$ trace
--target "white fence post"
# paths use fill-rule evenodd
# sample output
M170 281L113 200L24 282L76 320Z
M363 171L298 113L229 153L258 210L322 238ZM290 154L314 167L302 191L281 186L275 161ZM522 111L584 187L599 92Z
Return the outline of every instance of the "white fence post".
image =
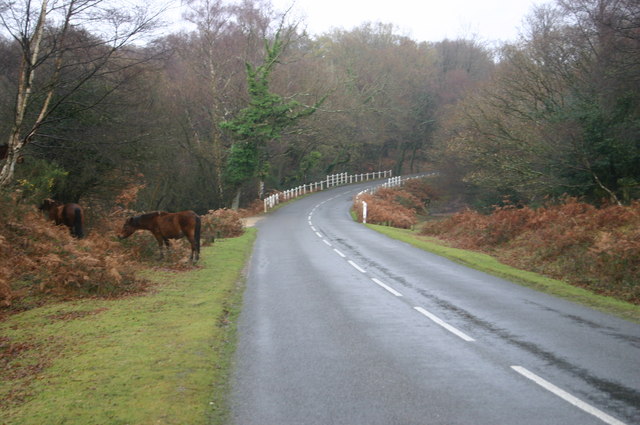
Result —
M365 225L367 221L367 203L364 201L362 201L363 213L363 219L362 221Z

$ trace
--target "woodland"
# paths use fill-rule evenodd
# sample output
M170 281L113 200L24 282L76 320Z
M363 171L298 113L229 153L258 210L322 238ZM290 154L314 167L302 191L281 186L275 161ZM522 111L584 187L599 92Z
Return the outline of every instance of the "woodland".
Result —
M130 211L191 210L201 213L248 206L272 192L323 179L327 174L393 170L395 176L427 171L435 175L430 184L439 201L430 205L430 213L454 213L470 207L481 213L536 209L576 202L588 208L618 207L635 216L640 195L640 4L635 0L559 0L532 8L523 23L518 40L496 45L472 36L431 42L413 40L388 23L366 22L352 29L337 29L313 37L285 11L275 10L268 0L187 0L184 18L191 26L170 32L153 5L129 7L116 0L0 0L0 211L9 227L0 236L0 252L17 256L15 239L28 233L23 217L36 217L31 208L47 197L83 205L87 209L89 234L105 232L107 222ZM637 234L637 226L626 220L615 232ZM122 276L114 267L101 265L101 273ZM6 266L0 279L7 282L14 272ZM482 219L466 215L467 222L477 223ZM637 240L629 236L628 243L637 249ZM600 242L600 247L613 246L612 240ZM635 277L623 279L635 287Z
M170 33L157 20L157 10L123 7L116 2L92 0L4 1L0 1L0 149L0 187L20 190L23 199L37 200L43 196L90 205L108 205L130 184L144 184L136 206L141 210L194 210L201 212L231 206L235 198L243 207L267 192L315 181L331 173L392 169L396 175L435 169L451 198L465 205L489 208L508 196L512 203L537 204L569 194L591 203L627 204L640 195L640 6L633 0L559 0L530 10L516 42L495 46L473 38L421 43L399 34L390 23L364 23L356 28L309 37L302 22L292 22L285 11L274 11L268 1L189 0L187 18L193 29Z
M238 283L256 233L244 227L240 217L260 214L263 197L335 174L392 170L394 176L429 175L362 195L368 206L368 222L441 250L463 249L464 260L481 255L500 265L497 275L553 293L546 281L582 292L569 298L638 321L640 300L640 9L639 0L554 0L529 11L517 40L497 45L472 36L431 42L413 40L388 23L366 22L357 27L311 35L285 11L275 10L268 0L185 0L187 27L170 31L155 0L0 0L0 326L0 409L3 423L26 423L21 418L61 418L58 422L145 423L186 423L221 423L227 413L229 373L243 286ZM163 260L158 260L158 244L150 232L139 232L124 241L115 237L130 216L157 210L195 210L202 219L203 260L193 265L185 239L175 242ZM66 227L54 225L37 207L46 198L80 204L85 212L85 238L73 238ZM361 219L363 202L354 202L353 213ZM536 277L528 282L518 278L525 270ZM504 276L505 263L519 273Z

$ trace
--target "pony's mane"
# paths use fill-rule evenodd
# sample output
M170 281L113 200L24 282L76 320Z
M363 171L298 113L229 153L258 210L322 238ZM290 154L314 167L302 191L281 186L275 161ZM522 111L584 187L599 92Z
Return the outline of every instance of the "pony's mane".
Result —
M154 217L162 214L164 213L159 211L155 211L153 212L144 214L134 217L134 219L145 219Z
M131 223L135 226L139 226L140 222L152 219L158 216L167 214L166 212L160 211L155 211L153 212L144 214L132 217L131 219Z

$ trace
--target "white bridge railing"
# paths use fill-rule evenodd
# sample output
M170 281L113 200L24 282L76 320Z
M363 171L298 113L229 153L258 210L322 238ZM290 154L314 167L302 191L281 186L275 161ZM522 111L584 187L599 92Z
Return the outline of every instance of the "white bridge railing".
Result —
M264 199L264 211L266 212L280 203L297 197L305 194L324 190L331 187L360 182L385 178L393 179L391 170L383 171L357 174L340 173L326 176L324 180L318 182L306 184L284 191L275 193L269 196Z

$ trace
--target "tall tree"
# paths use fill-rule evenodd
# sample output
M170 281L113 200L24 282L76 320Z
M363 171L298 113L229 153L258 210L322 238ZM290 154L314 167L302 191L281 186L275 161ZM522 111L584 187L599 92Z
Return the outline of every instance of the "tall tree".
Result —
M229 185L237 189L233 205L237 208L241 194L240 189L243 184L256 177L263 179L269 164L264 152L264 148L269 141L279 139L283 130L293 125L299 120L314 113L324 100L320 100L310 107L305 107L295 100L286 101L279 95L270 92L269 85L271 74L279 62L285 43L282 37L282 26L275 34L273 41L265 40L265 57L263 63L256 67L246 62L246 68L249 98L249 105L240 111L234 119L221 123L221 127L232 132L236 141L231 147L227 160L226 169L226 179ZM290 31L285 34L290 36Z
M151 16L147 9L137 7L129 11L114 3L104 0L43 0L38 4L28 0L18 1L0 0L0 24L19 46L21 55L13 109L11 128L6 136L6 156L0 170L0 187L7 186L12 182L16 164L23 148L34 139L45 125L53 119L55 113L76 93L103 71L115 56L133 41L151 30L157 13ZM74 37L84 23L89 23L100 31L99 36L82 38ZM74 52L82 52L83 58L74 63L69 61ZM131 62L121 64L122 69L130 67Z
M559 196L565 193L584 197L596 203L604 198L617 203L637 197L640 193L640 95L638 83L640 79L640 44L637 33L639 25L640 7L636 2L617 0L559 0L556 5L536 8L529 18L527 31L518 45L506 46L502 52L501 62L490 84L463 102L452 115L443 152L456 157L465 164L466 172L464 179L486 193L493 192L493 203L504 194L525 200L539 199L543 196Z

